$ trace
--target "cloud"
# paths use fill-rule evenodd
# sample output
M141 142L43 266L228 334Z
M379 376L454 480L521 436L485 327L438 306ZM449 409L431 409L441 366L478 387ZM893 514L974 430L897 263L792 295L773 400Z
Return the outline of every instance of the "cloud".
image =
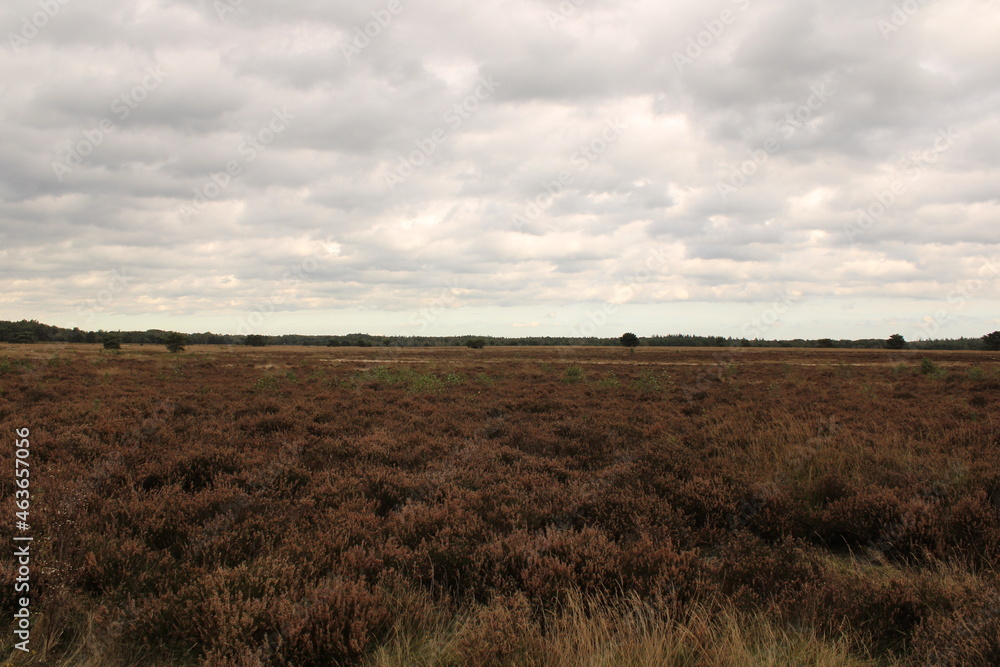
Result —
M118 270L133 277L93 318L92 325L232 330L262 303L271 303L268 331L323 330L329 325L404 334L411 316L455 284L462 290L425 332L505 333L529 327L537 335L567 335L586 313L619 300L653 249L666 248L670 259L649 274L602 334L617 336L625 314L657 334L678 328L661 313L687 307L686 331L737 335L754 303L766 309L778 293L796 289L804 302L828 304L825 314L794 307L781 319L803 335L839 337L893 317L916 327L997 252L1000 78L995 37L1000 18L976 0L924 4L900 15L892 2L824 1L791 5L773 0L655 3L533 1L426 4L377 0L355 3L195 1L66 3L40 19L37 2L17 0L0 9L4 51L0 52L0 275L2 316L68 324ZM989 280L938 335L980 335L1000 294ZM326 243L337 243L337 254L315 254Z

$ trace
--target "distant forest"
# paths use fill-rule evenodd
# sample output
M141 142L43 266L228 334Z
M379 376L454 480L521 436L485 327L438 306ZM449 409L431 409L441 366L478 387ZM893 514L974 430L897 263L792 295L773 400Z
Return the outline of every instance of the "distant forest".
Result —
M309 346L412 347L463 346L473 339L481 339L488 346L548 346L581 345L616 346L622 344L619 337L602 338L552 337L523 337L513 338L475 335L453 336L386 336L358 333L343 335L240 335L205 332L186 334L188 343L194 345L294 345ZM163 344L170 331L155 329L143 331L85 331L78 328L69 329L45 324L34 320L8 321L0 320L0 343L60 342L65 343L103 343L106 338L114 338L125 344ZM771 340L675 334L639 338L641 346L700 347L803 347L869 349L886 347L886 339L869 339L851 340L817 339ZM907 348L933 350L975 350L986 349L981 338L960 338L906 341Z

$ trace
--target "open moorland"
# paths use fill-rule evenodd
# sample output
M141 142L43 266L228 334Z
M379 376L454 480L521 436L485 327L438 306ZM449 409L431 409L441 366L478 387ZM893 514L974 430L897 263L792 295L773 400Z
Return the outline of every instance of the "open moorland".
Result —
M4 548L0 595L6 620L0 646L12 665L551 665L1000 665L1000 353L751 349L591 348L258 348L194 346L177 355L151 344L107 351L96 345L0 345L0 421L5 532L14 532L15 428L31 430L31 655L14 649L15 557Z

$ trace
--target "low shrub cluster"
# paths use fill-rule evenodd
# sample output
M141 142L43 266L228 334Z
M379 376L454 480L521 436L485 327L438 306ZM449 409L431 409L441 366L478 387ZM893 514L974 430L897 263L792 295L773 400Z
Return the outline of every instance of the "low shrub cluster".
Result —
M165 351L120 352L95 365L87 354L71 351L59 365L6 356L0 369L0 428L32 427L35 550L35 656L11 655L12 664L200 665L483 664L996 664L1000 653L1000 433L990 417L998 401L990 358L974 358L982 373L897 373L876 353L833 353L817 359L790 352L749 352L737 361L666 349L613 358L538 359L491 347L476 353L417 351L388 363L328 359L330 352L275 350L189 351L176 372L162 373ZM7 553L0 588L5 610L14 607L12 559ZM933 362L937 368L973 366L957 353ZM8 496L14 490L9 474L0 483Z

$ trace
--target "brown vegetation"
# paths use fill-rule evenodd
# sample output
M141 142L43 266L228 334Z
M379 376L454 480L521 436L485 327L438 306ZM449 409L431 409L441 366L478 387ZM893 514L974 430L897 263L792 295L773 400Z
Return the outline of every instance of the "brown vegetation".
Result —
M155 665L774 664L1000 664L1000 424L1000 353L710 349L514 348L408 350L190 347L180 356L144 346L0 346L0 431L32 428L34 656L14 655L9 629L1 641L13 664ZM14 607L12 560L6 550L0 592L5 611ZM3 496L13 496L13 474L2 475ZM2 465L14 470L9 446Z

